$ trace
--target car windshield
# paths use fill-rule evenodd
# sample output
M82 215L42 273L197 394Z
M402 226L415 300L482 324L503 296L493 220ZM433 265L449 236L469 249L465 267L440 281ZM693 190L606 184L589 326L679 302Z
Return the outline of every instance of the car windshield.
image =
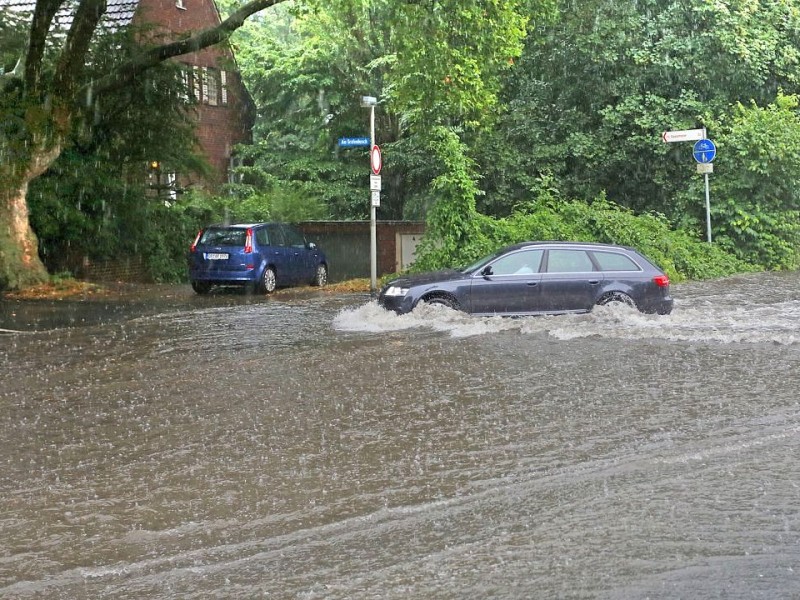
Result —
M233 228L209 228L203 234L199 243L205 245L226 246L244 246L245 243L246 233L243 229Z
M475 272L502 254L503 254L504 250L500 250L482 258L468 266L456 269L459 271L466 274Z

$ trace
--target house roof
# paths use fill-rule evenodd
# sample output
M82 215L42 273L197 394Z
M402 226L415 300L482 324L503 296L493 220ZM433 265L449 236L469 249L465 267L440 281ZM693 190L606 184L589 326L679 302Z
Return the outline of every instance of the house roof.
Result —
M132 20L140 0L107 0L107 10L101 21L101 26L113 31L129 25ZM71 24L72 17L78 4L77 0L69 0L60 7L55 19L56 26L66 30ZM18 12L33 13L36 4L35 0L0 0L0 10L9 9Z

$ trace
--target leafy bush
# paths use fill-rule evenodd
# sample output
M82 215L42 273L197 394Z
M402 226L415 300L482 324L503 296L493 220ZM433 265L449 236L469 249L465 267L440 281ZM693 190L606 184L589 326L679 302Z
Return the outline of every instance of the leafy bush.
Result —
M642 252L663 268L674 281L718 277L757 268L727 252L719 246L698 241L685 232L673 230L665 217L655 213L637 215L601 196L589 204L581 201L556 199L552 194L545 194L537 201L520 205L510 217L498 219L476 214L471 218L480 233L469 240L461 238L464 245L448 257L444 249L453 248L452 244L425 247L423 257L413 266L416 270L466 264L465 257L475 257L486 254L502 246L526 240L557 240L590 241L631 246Z

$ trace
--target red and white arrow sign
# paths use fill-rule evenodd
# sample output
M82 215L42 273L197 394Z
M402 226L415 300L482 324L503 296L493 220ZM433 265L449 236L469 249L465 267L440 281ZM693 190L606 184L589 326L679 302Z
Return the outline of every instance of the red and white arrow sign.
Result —
M688 141L695 141L704 139L705 135L705 129L700 129L669 131L663 131L662 138L665 143Z

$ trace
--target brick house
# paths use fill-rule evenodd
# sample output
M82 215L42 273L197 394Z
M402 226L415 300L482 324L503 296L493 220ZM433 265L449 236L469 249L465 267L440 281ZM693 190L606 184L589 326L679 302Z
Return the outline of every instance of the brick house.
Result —
M230 180L230 171L237 161L234 152L236 144L252 142L252 131L255 115L254 103L242 83L230 45L221 44L175 58L185 66L184 83L189 91L197 124L196 133L201 151L213 169L213 181L201 181L190 174L180 174L179 183L190 186L207 185L213 187ZM131 22L135 25L148 24L156 26L156 31L161 39L168 41L184 33L198 31L218 24L222 20L214 0L124 0L109 0L109 12L113 2L137 4Z
M155 162L147 168L151 186L174 194L176 189L188 187L201 187L213 189L230 180L231 167L236 165L234 150L237 144L251 142L255 111L253 101L243 84L230 46L221 44L173 59L185 66L183 73L185 87L190 93L186 99L188 108L196 120L196 134L200 152L212 167L212 174L204 180L193 174L175 174ZM202 30L220 23L220 15L214 0L107 0L107 9L100 26L113 30L133 25L152 28L147 34L165 42L187 33ZM34 0L0 0L0 12L4 9L33 13ZM65 8L56 18L57 25L66 28L71 20L71 11Z

